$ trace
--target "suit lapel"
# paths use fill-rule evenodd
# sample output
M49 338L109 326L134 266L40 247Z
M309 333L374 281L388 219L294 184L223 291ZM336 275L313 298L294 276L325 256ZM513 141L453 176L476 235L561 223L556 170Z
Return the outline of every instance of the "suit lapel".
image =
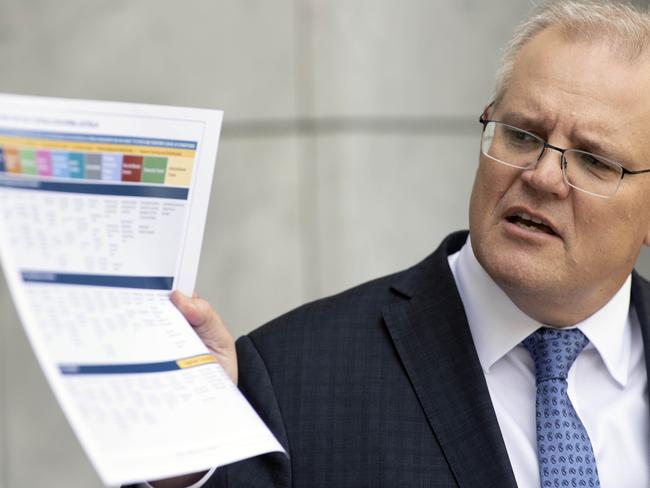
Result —
M454 234L444 242L432 256L409 272L394 288L407 299L386 307L383 312L390 335L433 431L461 488L485 487L516 488L516 483L466 319L463 307L447 262L447 255L454 252L464 242L466 234Z

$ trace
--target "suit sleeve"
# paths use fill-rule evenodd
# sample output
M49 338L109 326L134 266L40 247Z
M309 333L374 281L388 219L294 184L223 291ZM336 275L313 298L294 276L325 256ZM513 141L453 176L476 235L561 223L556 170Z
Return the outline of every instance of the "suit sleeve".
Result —
M243 336L236 342L237 349L239 373L239 380L238 387L283 447L289 453L288 439L281 413L270 376L263 359L253 342L248 336ZM270 453L235 463L219 468L206 484L205 488L289 488L291 484L291 473L290 458L282 453Z

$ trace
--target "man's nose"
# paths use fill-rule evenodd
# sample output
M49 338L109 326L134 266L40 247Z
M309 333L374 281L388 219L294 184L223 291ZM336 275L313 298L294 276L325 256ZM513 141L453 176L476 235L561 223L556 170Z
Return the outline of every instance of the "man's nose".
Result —
M562 169L562 155L560 151L551 147L546 147L539 158L535 167L524 171L521 176L524 182L537 191L552 194L560 198L566 198L570 192L570 188L565 182Z

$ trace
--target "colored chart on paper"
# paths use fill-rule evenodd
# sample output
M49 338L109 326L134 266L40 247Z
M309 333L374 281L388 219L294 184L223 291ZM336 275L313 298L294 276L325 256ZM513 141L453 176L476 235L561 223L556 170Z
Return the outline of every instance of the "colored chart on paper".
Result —
M63 178L75 180L86 180L116 183L141 183L185 187L190 187L197 146L196 142L144 138L98 135L9 130L0 129L0 173L29 176L41 178Z

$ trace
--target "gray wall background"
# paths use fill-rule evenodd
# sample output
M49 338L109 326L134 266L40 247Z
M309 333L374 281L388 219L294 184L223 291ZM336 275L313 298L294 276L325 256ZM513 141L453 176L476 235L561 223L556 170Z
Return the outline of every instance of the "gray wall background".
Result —
M157 0L64 1L0 0L0 92L170 104L225 109L225 116L197 289L216 306L236 336L299 304L415 263L431 252L447 232L467 226L466 208L478 154L479 114L489 99L501 47L532 4L527 0L282 0ZM48 388L18 322L5 285L0 282L0 487L93 487L101 485ZM639 268L650 275L650 255L644 252Z

